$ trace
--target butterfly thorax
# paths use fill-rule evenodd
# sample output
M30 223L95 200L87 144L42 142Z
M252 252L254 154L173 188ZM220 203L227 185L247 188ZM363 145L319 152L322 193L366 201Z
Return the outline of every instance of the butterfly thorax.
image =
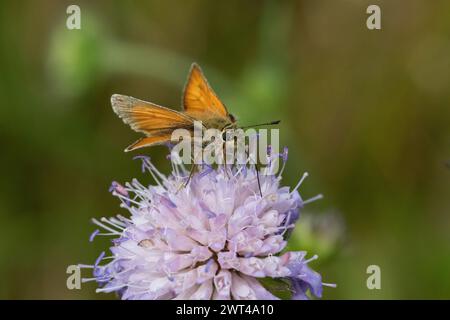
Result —
M207 117L207 118L200 119L202 118L197 118L197 120L202 122L203 127L206 129L215 129L222 130L234 127L235 123L230 120L232 119L228 119L223 117Z

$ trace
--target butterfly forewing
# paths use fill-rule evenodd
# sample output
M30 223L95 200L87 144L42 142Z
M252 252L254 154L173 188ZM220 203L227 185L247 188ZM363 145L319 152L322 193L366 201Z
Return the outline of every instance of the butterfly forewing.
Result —
M228 111L223 103L222 103L209 85L200 68L195 62L192 66L185 88L183 98L183 106L186 113L198 119L206 119L216 117L228 119L229 115Z
M135 131L142 132L148 135L159 135L170 132L176 129L181 128L189 129L193 127L193 119L187 115L158 105L140 100L132 97L115 94L112 96L111 101L113 109L118 116Z

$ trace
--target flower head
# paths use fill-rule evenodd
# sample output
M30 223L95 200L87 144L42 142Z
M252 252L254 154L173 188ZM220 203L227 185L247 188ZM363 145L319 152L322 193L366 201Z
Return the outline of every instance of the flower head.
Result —
M173 164L173 172L168 177L159 172L147 157L140 157L144 170L150 172L157 185L145 186L135 179L123 186L116 182L111 185L111 192L121 200L121 206L130 212L130 217L119 216L92 221L105 231L95 230L91 237L102 235L114 235L111 257L102 253L93 266L85 266L93 269L94 277L85 281L94 280L100 284L99 292L118 292L122 299L279 299L261 284L260 280L264 278L275 278L285 280L289 285L294 299L307 299L307 290L314 296L321 297L323 284L320 275L309 268L308 262L318 257L306 258L306 251L282 252L287 243L287 237L299 216L300 210L307 201L303 201L299 194L298 189L306 174L293 190L280 186L281 174L275 175L273 163L277 160L285 162L287 157L287 149L281 154L269 154L271 164L258 176L254 166L201 166L199 171L191 175L182 164Z

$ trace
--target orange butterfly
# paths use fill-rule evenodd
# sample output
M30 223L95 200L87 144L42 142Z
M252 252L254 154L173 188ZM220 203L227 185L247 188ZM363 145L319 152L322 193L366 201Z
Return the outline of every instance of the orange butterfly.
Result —
M199 66L194 63L192 65L184 91L183 98L183 112L177 111L148 102L143 101L132 97L116 94L112 96L111 101L114 112L127 124L135 131L144 133L146 136L133 143L125 149L126 152L134 150L139 148L167 143L171 141L171 135L174 130L183 128L193 132L194 128L194 121L201 121L203 125L206 129L212 128L222 130L235 127L236 123L234 116L230 114L225 106L220 100L209 85Z

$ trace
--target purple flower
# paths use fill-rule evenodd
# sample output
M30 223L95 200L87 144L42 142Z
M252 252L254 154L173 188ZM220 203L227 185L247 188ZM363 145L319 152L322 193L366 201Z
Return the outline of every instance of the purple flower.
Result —
M302 251L281 253L287 243L286 238L299 216L299 210L311 200L303 201L298 192L303 176L299 184L292 190L280 186L281 175L271 172L275 166L266 167L260 176L261 196L259 190L255 166L220 166L214 169L205 166L192 175L188 183L189 172L181 165L174 164L171 176L165 176L157 170L147 157L141 157L143 168L149 172L156 181L156 185L147 187L135 180L122 186L115 182L110 190L121 200L121 206L129 211L130 218L120 216L92 221L104 231L96 231L93 236L105 235L114 236L110 257L102 253L93 266L94 277L84 281L95 280L100 284L96 292L116 292L124 299L278 299L263 286L258 279L269 277L287 279L291 285L293 299L306 299L308 290L314 296L321 297L323 284L320 275L308 268L308 262L316 258L305 259L307 253ZM282 154L269 154L271 164L278 159L286 161L287 150Z

